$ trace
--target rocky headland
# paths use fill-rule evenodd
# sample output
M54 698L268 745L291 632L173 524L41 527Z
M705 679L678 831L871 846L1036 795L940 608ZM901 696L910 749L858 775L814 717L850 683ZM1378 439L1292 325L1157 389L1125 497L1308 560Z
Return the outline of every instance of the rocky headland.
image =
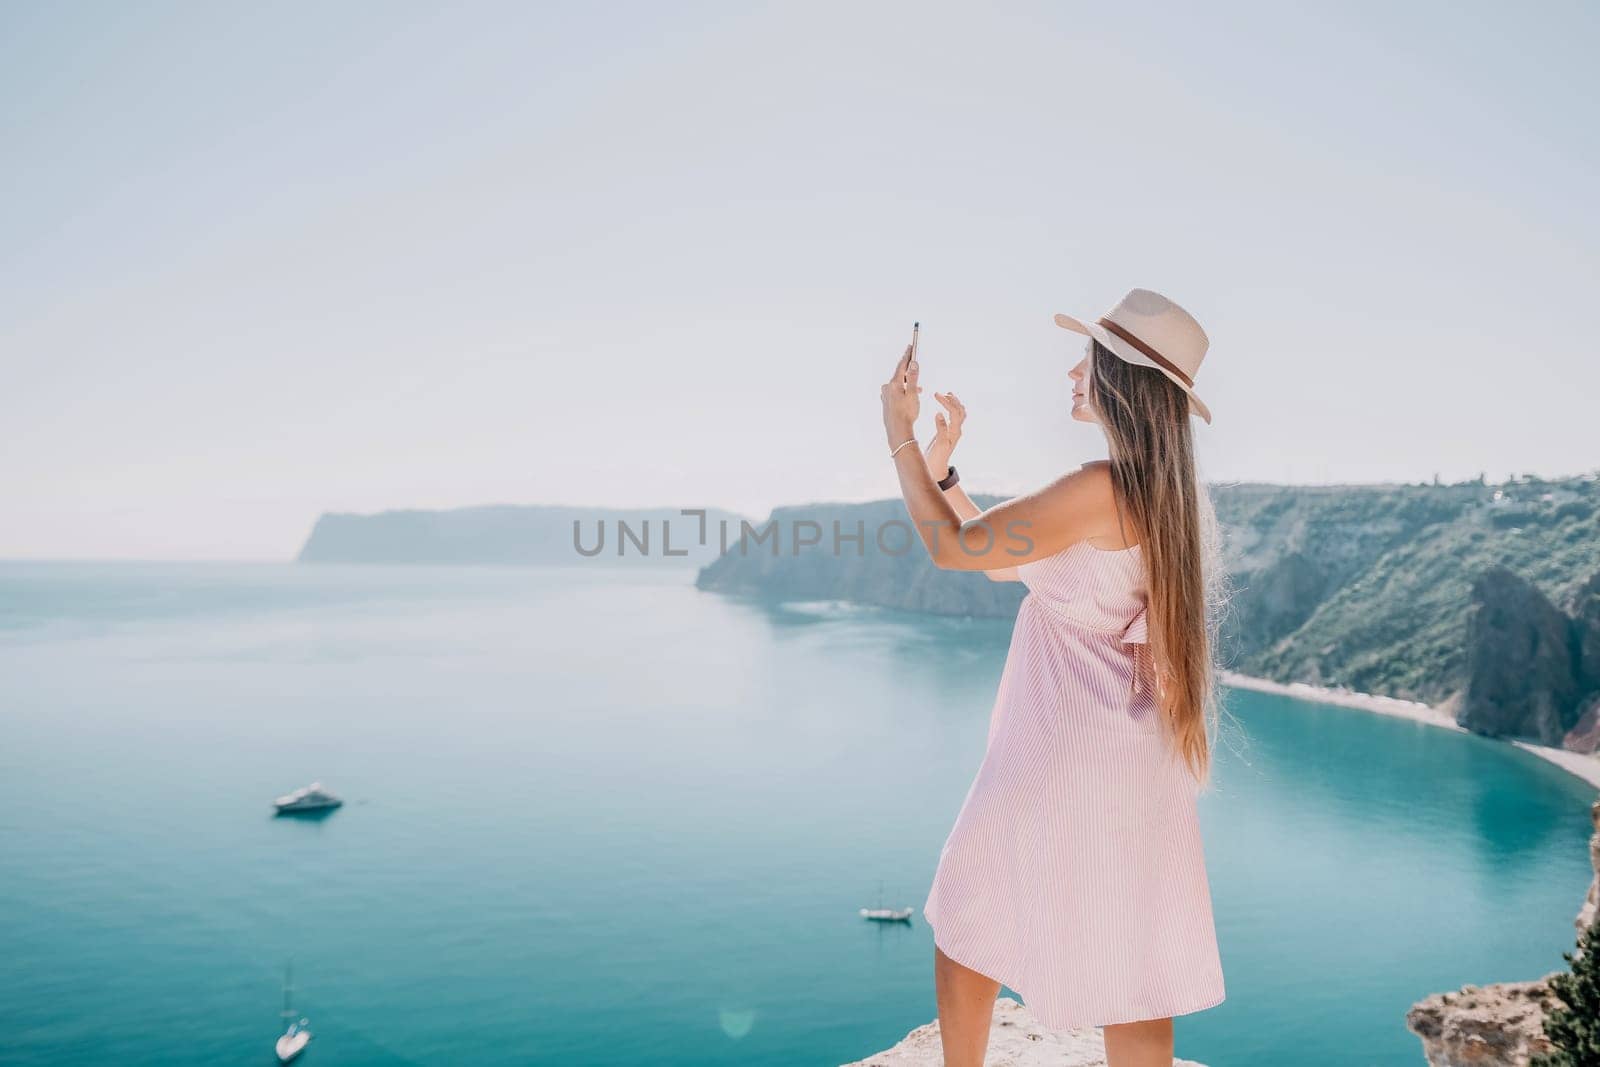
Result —
M397 510L371 514L327 513L318 518L296 561L314 564L615 566L620 565L702 565L716 558L721 549L721 529L738 527L742 517L720 509L706 508L703 516L676 508L612 508L577 506L494 505L443 510Z

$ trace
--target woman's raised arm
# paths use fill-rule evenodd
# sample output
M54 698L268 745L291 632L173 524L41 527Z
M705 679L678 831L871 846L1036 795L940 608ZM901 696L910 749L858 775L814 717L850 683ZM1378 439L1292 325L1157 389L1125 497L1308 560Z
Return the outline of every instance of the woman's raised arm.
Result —
M911 518L934 563L942 569L984 571L1003 570L1048 557L1098 532L1108 508L1112 506L1110 480L1102 465L1084 465L1036 491L993 507L965 520L944 493L939 490L922 453L902 446L914 439L913 427L920 408L918 374L909 345L881 390L884 423L904 499Z

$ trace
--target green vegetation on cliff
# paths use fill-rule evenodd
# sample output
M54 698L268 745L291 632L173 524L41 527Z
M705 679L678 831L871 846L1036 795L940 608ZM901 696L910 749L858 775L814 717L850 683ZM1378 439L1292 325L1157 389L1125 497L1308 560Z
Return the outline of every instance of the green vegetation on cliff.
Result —
M1473 583L1479 574L1498 564L1528 580L1556 605L1565 608L1588 579L1600 570L1599 490L1591 478L1548 482L1529 480L1502 485L1297 487L1220 487L1214 490L1218 516L1230 537L1230 568L1239 586L1228 650L1236 670L1282 681L1304 681L1442 704L1465 690L1470 671L1467 637Z

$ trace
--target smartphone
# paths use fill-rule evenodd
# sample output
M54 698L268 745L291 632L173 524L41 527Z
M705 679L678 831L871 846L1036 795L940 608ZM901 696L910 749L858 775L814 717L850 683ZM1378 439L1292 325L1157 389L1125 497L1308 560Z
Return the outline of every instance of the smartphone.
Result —
M915 362L917 359L917 349L920 326L920 322L914 322L911 346L911 358L910 362Z

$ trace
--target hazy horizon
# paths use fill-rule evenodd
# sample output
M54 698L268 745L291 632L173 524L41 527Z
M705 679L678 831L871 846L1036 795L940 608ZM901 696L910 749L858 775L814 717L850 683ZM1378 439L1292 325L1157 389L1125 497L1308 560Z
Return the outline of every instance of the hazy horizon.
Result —
M1591 430L1600 378L1589 321L1600 264L1600 214L1586 209L1600 177L1600 134L1587 116L1600 76L1587 57L1600 9L1558 2L1531 19L1512 9L1364 4L1321 10L1249 4L1128 10L1028 3L981 11L920 5L808 5L406 8L358 0L321 12L205 5L10 7L0 12L0 124L11 150L11 195L0 202L0 411L8 446L0 454L0 558L277 559L291 556L321 513L570 501L597 508L641 499L709 504L754 517L786 504L895 495L876 396L915 319L923 323L924 441L932 429L933 390L956 390L972 412L956 462L970 488L1021 493L1105 452L1099 429L1069 419L1066 374L1082 347L1051 315L1097 315L1135 285L1162 290L1197 315L1213 345L1196 383L1216 422L1194 424L1201 475L1210 483L1359 484L1573 476L1600 465Z

